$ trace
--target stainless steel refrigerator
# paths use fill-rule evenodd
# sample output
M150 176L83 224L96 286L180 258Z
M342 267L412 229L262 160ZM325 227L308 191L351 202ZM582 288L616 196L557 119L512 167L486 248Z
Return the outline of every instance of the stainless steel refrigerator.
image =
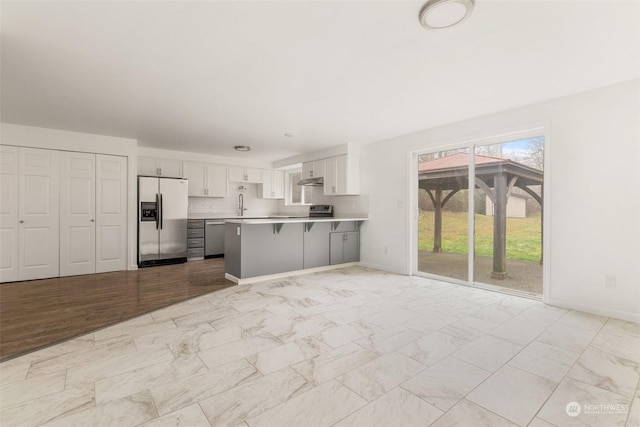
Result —
M138 266L143 267L166 264L185 262L187 254L187 220L188 198L188 183L186 179L148 177L138 176Z

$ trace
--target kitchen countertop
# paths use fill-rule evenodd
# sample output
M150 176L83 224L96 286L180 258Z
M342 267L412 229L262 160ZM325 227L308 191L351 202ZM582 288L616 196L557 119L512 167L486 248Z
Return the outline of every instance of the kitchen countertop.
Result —
M369 219L365 216L352 216L320 217L313 218L305 217L280 217L274 216L266 218L247 218L239 219L241 218L230 219L224 222L230 223L258 225L256 224L268 224L291 223L325 222L357 221L364 221Z
M221 219L263 219L285 217L289 218L292 217L301 217L303 216L287 215L289 216L273 215L253 215L241 216L230 214L225 215L225 214L198 213L197 213L188 213L188 219L193 220Z

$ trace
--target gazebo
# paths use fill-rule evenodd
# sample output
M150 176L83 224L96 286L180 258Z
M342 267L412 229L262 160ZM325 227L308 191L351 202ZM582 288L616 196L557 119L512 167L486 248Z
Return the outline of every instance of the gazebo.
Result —
M494 206L493 222L494 226L493 247L493 265L492 278L503 279L507 276L506 265L506 205L514 187L520 188L538 202L543 210L543 198L529 187L543 184L543 172L520 163L504 158L479 155L475 155L475 186L485 192L492 202ZM434 206L434 252L442 252L442 209L446 204L458 191L469 188L469 154L461 152L431 160L420 162L418 170L419 188L426 190ZM450 191L447 195L443 197L443 191Z

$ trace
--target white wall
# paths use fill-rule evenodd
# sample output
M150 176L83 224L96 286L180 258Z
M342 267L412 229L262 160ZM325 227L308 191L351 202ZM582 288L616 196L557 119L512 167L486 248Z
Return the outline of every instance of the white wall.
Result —
M137 269L137 183L136 179L137 173L137 141L133 139L121 138L51 129L11 124L0 123L0 143L8 145L92 153L126 156L128 165L128 269Z
M544 300L549 303L640 322L640 79L411 134L363 146L361 165L361 191L370 197L370 221L362 229L361 259L365 264L410 275L411 248L416 244L410 241L410 203L411 151L448 145L546 124L548 157L547 170L547 209L550 217L545 244L549 244L545 261L549 267ZM616 275L617 289L604 289L605 275Z

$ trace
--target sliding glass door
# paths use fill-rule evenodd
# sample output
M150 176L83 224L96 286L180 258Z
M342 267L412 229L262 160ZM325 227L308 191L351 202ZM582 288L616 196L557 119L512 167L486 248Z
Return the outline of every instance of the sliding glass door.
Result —
M469 174L468 167L469 149L463 149L422 154L418 158L418 270L442 276L466 281L468 277L469 229L468 213L469 209L468 196Z
M497 286L517 292L542 295L542 264L544 153L544 138L539 136L492 144L471 144L454 150L420 153L418 157L418 176L417 271L481 286Z

